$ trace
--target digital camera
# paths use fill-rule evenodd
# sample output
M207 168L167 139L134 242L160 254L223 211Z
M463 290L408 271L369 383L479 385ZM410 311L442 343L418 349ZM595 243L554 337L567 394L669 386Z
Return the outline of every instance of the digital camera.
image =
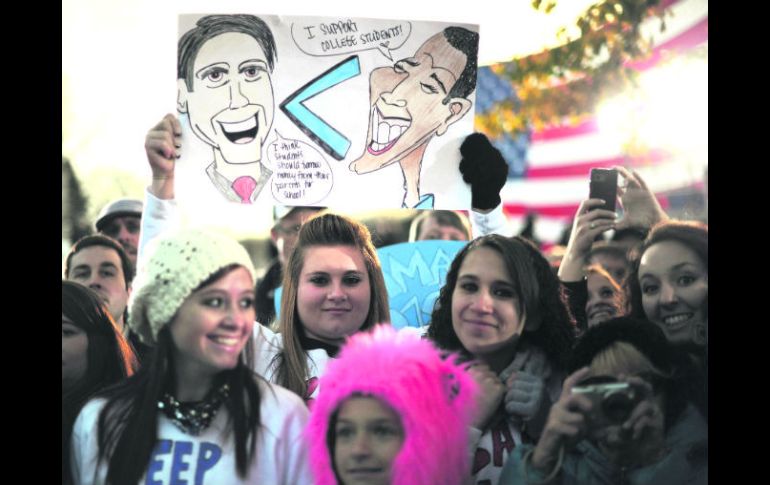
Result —
M628 419L633 410L643 397L633 386L625 382L620 382L612 376L595 376L582 381L572 388L572 393L585 395L591 399L593 405L589 419L590 425L596 427L611 425L620 425Z

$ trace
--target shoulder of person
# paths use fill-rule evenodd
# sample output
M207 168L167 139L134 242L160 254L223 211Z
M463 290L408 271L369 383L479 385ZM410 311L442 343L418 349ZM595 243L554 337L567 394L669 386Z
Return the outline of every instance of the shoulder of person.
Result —
M422 338L427 338L427 333L430 325L424 325L417 327L407 326L399 328L398 331L400 333L412 333Z
M269 434L277 438L289 433L299 435L304 427L309 417L309 411L303 400L298 396L282 386L270 383L261 378L258 383L260 390L260 420L263 428Z
M692 403L688 403L681 415L671 426L666 436L667 445L671 448L678 447L689 447L695 445L699 447L704 441L707 445L708 437L708 424Z
M98 420L100 414L107 402L105 398L95 398L88 401L81 409L73 426L73 434L77 435L95 433Z
M269 410L270 413L274 413L286 415L297 413L307 415L308 413L307 407L302 399L294 393L279 385L260 378L256 378L260 391L261 406L263 410Z
M94 417L98 415L105 406L107 402L106 398L100 397L91 399L84 405L79 414L81 416L88 418Z
M265 343L281 348L282 348L282 340L280 334L263 325L255 321L253 331L253 337L257 345Z

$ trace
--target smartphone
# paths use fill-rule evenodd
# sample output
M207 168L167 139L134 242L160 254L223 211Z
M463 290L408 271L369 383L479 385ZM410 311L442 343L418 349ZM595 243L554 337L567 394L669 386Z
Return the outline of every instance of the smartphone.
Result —
M609 169L595 168L590 170L590 183L589 198L603 199L605 202L604 206L595 207L595 209L603 209L615 212L616 210L617 187L618 173L616 169Z

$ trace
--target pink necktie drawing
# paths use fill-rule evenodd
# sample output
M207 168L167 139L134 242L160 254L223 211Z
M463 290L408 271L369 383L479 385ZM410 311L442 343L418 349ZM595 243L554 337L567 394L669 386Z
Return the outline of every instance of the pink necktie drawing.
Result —
M233 189L241 199L241 202L245 204L251 204L251 200L250 197L257 185L256 181L253 177L249 176L239 176L232 184Z

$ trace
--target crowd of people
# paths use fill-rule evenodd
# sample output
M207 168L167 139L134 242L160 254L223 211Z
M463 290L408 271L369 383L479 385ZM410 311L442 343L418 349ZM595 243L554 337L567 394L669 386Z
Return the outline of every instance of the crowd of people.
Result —
M452 211L424 211L413 222L408 240L438 239L468 241L451 262L427 327L396 330L390 326L389 299L381 264L368 227L353 218L318 207L275 207L271 237L278 256L259 277L244 246L205 229L181 227L174 198L174 166L182 130L177 119L169 114L148 133L145 146L152 177L143 201L122 198L104 208L95 224L97 233L76 241L67 257L62 280L62 483L100 483L465 484L641 484L708 483L708 225L696 221L671 221L639 174L617 166L624 183L617 189L624 215L598 208L605 201L588 198L579 205L562 259L555 266L532 240L509 234L497 192L501 185L480 183L468 167L498 166L502 157L483 135L473 134L461 145L462 167L472 188L474 206L469 218ZM611 230L624 241L604 241L602 235Z

